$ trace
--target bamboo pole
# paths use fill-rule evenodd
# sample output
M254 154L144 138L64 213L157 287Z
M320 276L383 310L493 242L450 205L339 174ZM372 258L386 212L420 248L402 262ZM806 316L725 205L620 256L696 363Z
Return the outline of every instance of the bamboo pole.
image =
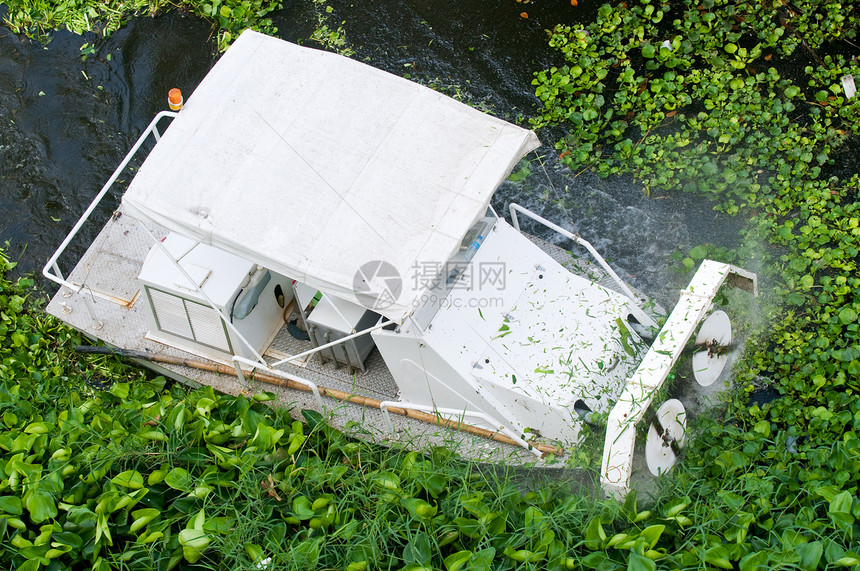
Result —
M75 350L81 353L115 355L131 359L138 359L156 363L183 366L199 370L236 377L236 369L225 365L164 354L152 354L148 352L95 346L78 346ZM506 444L520 446L517 442L502 433L447 419L428 413L407 408L395 407L387 407L388 412L447 428L454 429ZM371 398L349 393L335 389L317 386L319 393L337 400L361 405L371 408L381 409L381 401ZM311 392L310 388L297 382L260 372L251 372L250 378L270 385L307 392ZM550 454L561 456L564 452L563 448L535 442L534 447L545 455Z

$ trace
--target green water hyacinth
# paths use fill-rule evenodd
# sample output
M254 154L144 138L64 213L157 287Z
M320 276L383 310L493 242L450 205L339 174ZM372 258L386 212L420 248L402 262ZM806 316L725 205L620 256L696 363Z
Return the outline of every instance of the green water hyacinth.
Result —
M603 176L632 170L647 190L679 187L718 196L725 210L736 214L741 205L751 205L770 196L767 169L817 178L829 163L832 152L860 132L860 98L846 99L840 80L844 75L860 76L860 64L842 55L819 57L814 47L839 37L855 37L860 19L854 8L847 16L836 16L839 8L823 2L812 7L800 17L787 5L772 10L728 1L687 2L672 3L638 2L629 7L605 5L599 9L597 21L581 28L558 26L551 33L550 42L564 57L565 65L538 72L533 82L544 107L533 125L569 124L574 128L556 145L563 160L575 170L590 166ZM809 50L819 63L806 68L802 81L778 72L779 62L799 49ZM840 28L826 32L791 22L805 18L838 22Z
M58 29L65 29L77 34L94 32L105 38L119 29L130 17L147 15L153 16L170 8L179 7L211 22L217 33L218 50L223 52L242 31L248 28L272 35L278 31L269 17L270 13L282 7L281 1L273 0L185 0L175 4L164 0L108 0L97 2L86 0L69 0L62 2L50 0L5 0L8 10L3 23L16 33L29 35L45 43L49 42L51 32ZM84 59L96 50L85 43L82 47L82 55Z

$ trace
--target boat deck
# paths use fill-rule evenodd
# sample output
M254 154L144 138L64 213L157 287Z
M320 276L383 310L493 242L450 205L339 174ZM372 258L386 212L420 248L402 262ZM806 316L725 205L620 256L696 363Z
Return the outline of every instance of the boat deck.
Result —
M84 333L90 338L121 349L147 352L153 355L178 357L200 361L206 359L146 338L148 323L142 307L137 303L140 293L138 275L153 241L141 222L125 215L119 210L110 219L68 277L69 282L82 286L81 296L64 287L48 303L47 312ZM357 437L417 447L443 445L470 459L492 462L501 461L511 464L527 464L536 462L536 456L517 446L503 444L477 436L394 414L390 417L395 427L395 435L390 435L380 409L323 397L325 413L329 415L331 424ZM313 354L302 363L281 365L279 370L313 382L319 386L381 401L397 399L398 388L378 351L374 348L366 362L367 372L352 372L346 367L322 362L319 354ZM252 394L263 389L277 394L277 404L289 408L295 416L303 408L319 409L312 393L255 382L250 386L243 384L236 375L225 375L184 366L140 361L144 365L177 380L207 385L228 394ZM614 285L598 266L538 238L530 238L568 269L613 289ZM313 348L311 342L295 339L284 325L263 357L271 363ZM168 234L163 228L148 226L148 231L159 239ZM109 297L104 300L93 292Z

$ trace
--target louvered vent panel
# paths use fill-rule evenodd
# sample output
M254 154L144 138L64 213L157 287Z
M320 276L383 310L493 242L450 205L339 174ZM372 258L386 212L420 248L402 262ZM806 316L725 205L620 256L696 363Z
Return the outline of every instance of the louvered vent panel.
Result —
M195 340L201 343L225 352L230 352L230 348L228 342L225 329L219 316L211 307L202 305L191 301L186 301L186 307L189 319L190 320Z
M188 318L182 298L154 289L149 289L149 292L159 330L171 334L190 339L194 337Z

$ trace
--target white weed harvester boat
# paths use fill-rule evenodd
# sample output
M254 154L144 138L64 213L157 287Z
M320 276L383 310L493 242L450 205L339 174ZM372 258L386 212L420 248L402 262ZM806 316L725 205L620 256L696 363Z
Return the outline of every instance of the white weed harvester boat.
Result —
M534 133L485 114L424 87L350 59L246 31L220 59L179 112L159 113L45 267L45 275L62 286L47 311L89 336L162 372L236 394L268 383L282 405L326 411L336 426L359 427L367 437L414 445L454 441L465 456L520 462L577 445L585 422L596 415L608 416L601 479L606 492L621 498L630 487L636 427L725 281L755 292L755 275L725 264L705 260L662 328L641 307L641 302L588 243L515 204L510 205L513 227L490 208L490 197L524 155L540 145ZM61 272L59 259L86 220L130 164L141 162L114 214L68 275ZM652 470L667 470L683 440L683 408L671 403L654 416L649 454ZM566 236L593 255L595 262L586 262L519 231L517 216L527 216ZM698 339L704 347L726 342L728 324L721 321ZM720 353L703 351L701 369L711 376L722 366Z

